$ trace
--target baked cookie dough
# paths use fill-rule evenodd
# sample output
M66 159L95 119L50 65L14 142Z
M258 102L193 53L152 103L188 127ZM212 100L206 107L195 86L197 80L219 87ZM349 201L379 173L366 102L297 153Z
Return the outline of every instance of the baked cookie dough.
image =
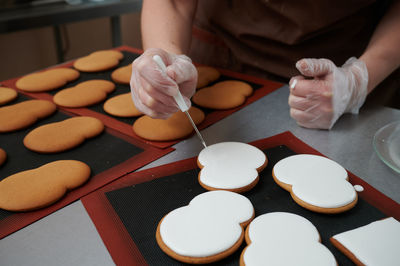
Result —
M111 73L111 77L114 82L122 84L129 84L132 73L132 66L130 63L129 65L118 68Z
M0 107L0 131L1 133L14 131L22 129L27 127L33 124L40 119L44 118L50 115L56 111L56 105L51 102L44 100L29 100L12 105Z
M237 107L241 105L245 102L246 98L251 95L253 91L252 87L248 84L241 81L230 80L216 83L212 86L203 88L197 91L191 100L200 107L222 110L229 109Z
M192 126L184 112L178 111L166 120L160 119L154 119L148 116L143 116L139 118L134 122L133 126L133 130L136 135L147 140L156 141L170 141L180 139L186 137L191 134L194 130ZM188 111L196 125L201 123L204 120L205 116L204 112L199 109L195 107L191 107Z
M115 88L115 84L109 81L105 80L88 80L80 83L76 86L61 90L54 95L53 100L56 104L60 106L73 108L84 107L92 105L101 102L107 98L107 94L112 92Z
M103 108L105 112L114 116L121 117L134 117L142 115L142 114L136 107L132 99L131 93L127 93L119 95L118 95L109 99L104 103Z
M216 69L212 67L206 66L197 66L196 68L198 73L197 88L201 88L206 86L211 83L217 80L220 76L220 72Z
M0 208L9 211L29 211L45 207L50 205L57 201L66 194L68 190L71 190L80 186L87 181L90 176L91 170L85 163L73 160L60 160L49 163L37 168L17 173L7 177L0 182Z
M15 89L4 87L0 87L0 105L3 105L12 101L17 98L18 94Z
M100 134L104 129L104 125L99 119L91 117L82 116L80 117L74 117L58 122L47 124L34 129L26 135L23 141L25 147L33 151L41 153L55 153L65 151L73 148L83 143L87 139L92 138Z
M400 222L391 217L385 219L373 222L367 225L348 231L335 235L330 239L333 245L348 257L357 265L398 265L400 261L400 254L399 250L400 242Z
M333 254L321 243L320 235L314 225L306 219L298 215L284 212L274 212L261 215L255 218L246 229L245 238L248 245L243 251L241 255L240 262L240 266L249 265L285 265L289 266L296 265L319 266L338 266Z
M198 156L197 163L201 170L198 175L198 179L201 186L208 190L227 190L240 193L250 190L259 182L259 173L267 166L268 160L265 154L257 148L248 144L237 142L221 142L207 147L202 150Z
M173 258L182 262L195 264L210 263L220 260L232 254L239 248L243 241L244 237L244 229L254 217L254 209L249 199L239 194L227 191L212 191L203 193L192 199L188 205L174 210L167 214L160 222L157 228L156 237L157 243L164 252Z
M0 147L0 166L6 161L7 157L7 156L6 152L2 149Z
M87 56L78 59L73 63L74 68L80 71L85 72L98 72L107 70L114 67L118 65L120 60L122 60L124 56L121 52L114 50L103 50L97 51L92 53Z
M58 68L54 69L51 69L40 72L30 74L23 77L19 79L16 83L16 87L21 90L29 92L39 92L50 91L61 87L67 84L67 83L76 79L80 76L79 72L73 69L69 68Z
M330 214L343 212L352 208L356 205L358 198L357 194L353 186L348 181L348 175L346 170L339 164L325 157L321 156L306 154L298 154L283 159L276 163L272 171L272 175L276 183L284 189L290 192L292 197L296 203L305 208L315 212L326 213Z

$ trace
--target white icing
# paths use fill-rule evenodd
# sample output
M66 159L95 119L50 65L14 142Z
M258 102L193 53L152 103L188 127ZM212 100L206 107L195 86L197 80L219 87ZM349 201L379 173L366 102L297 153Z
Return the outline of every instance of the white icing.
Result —
M364 191L364 188L360 185L354 185L354 189L358 192L360 192Z
M278 162L273 169L275 177L281 182L292 185L292 193L305 202L312 205L324 208L336 208L344 206L354 201L357 195L354 188L347 180L347 171L337 163L327 158L321 156L304 154L287 157Z
M360 261L365 265L393 266L400 264L400 223L392 217L386 219L374 222L367 225L333 236L333 238L340 242L345 247Z
M215 255L232 247L239 239L243 231L240 224L249 220L253 217L254 210L250 201L245 197L239 194L227 191L210 191L199 195L192 199L188 206L181 207L171 212L165 216L160 226L160 234L163 241L171 250L180 255L194 257L202 257Z
M318 266L329 265L336 266L336 260L330 251L323 245L319 241L320 237L318 232L314 225L306 219L300 216L294 214L281 212L275 212L262 215L254 219L249 226L248 236L251 242L244 252L243 259L246 266L257 265L297 265Z
M249 185L257 179L258 175L257 167L258 168L265 164L266 160L265 154L257 148L248 144L236 142L223 142L209 146L201 151L198 157L200 164L204 166L200 172L199 178L202 183L208 186L219 189L231 189L240 188Z

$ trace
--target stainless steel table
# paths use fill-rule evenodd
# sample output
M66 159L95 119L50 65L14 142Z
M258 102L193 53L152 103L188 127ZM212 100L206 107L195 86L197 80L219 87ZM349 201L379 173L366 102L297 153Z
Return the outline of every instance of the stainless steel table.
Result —
M394 121L400 120L400 110L370 105L363 106L359 115L345 115L339 120L331 131L305 129L298 126L290 117L287 103L289 88L285 86L202 131L203 136L208 144L224 141L235 141L248 142L268 137L286 131L290 131L303 141L330 158L336 161L380 191L400 204L400 176L381 161L373 150L372 141L375 132L384 125ZM78 201L7 237L0 241L0 265L113 265L113 262L80 201ZM198 155L202 147L196 135L175 145L176 151L144 167L149 168Z

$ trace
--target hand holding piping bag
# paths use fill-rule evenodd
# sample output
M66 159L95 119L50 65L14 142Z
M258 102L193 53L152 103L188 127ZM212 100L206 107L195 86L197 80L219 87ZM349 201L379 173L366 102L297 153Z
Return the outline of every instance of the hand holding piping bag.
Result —
M161 49L149 48L132 63L132 74L130 82L132 97L136 107L142 112L154 118L158 118L165 119L174 113L180 110L173 96L177 95L177 90L180 91L187 107L191 106L190 99L195 92L197 81L197 72L189 57L182 55L176 55L165 51ZM153 60L153 55L159 55L166 66L166 70L161 69L159 65Z
M358 59L352 57L341 67L337 67L333 62L327 59L302 59L296 63L296 67L303 76L292 77L289 83L290 87L290 95L288 100L290 107L290 114L300 126L311 128L331 129L339 117L344 113L350 113L357 114L367 95L368 73L365 63ZM306 80L305 76L311 78Z

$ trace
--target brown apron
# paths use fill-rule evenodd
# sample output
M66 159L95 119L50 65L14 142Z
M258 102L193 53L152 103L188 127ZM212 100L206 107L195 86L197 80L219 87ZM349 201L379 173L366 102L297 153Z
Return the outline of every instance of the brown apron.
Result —
M341 65L351 56L359 57L365 48L374 29L383 11L386 1L361 0L219 0L199 0L196 16L190 55L195 62L222 67L267 78L279 79L279 77L286 79L298 74L294 64L301 58L329 58L337 65Z

